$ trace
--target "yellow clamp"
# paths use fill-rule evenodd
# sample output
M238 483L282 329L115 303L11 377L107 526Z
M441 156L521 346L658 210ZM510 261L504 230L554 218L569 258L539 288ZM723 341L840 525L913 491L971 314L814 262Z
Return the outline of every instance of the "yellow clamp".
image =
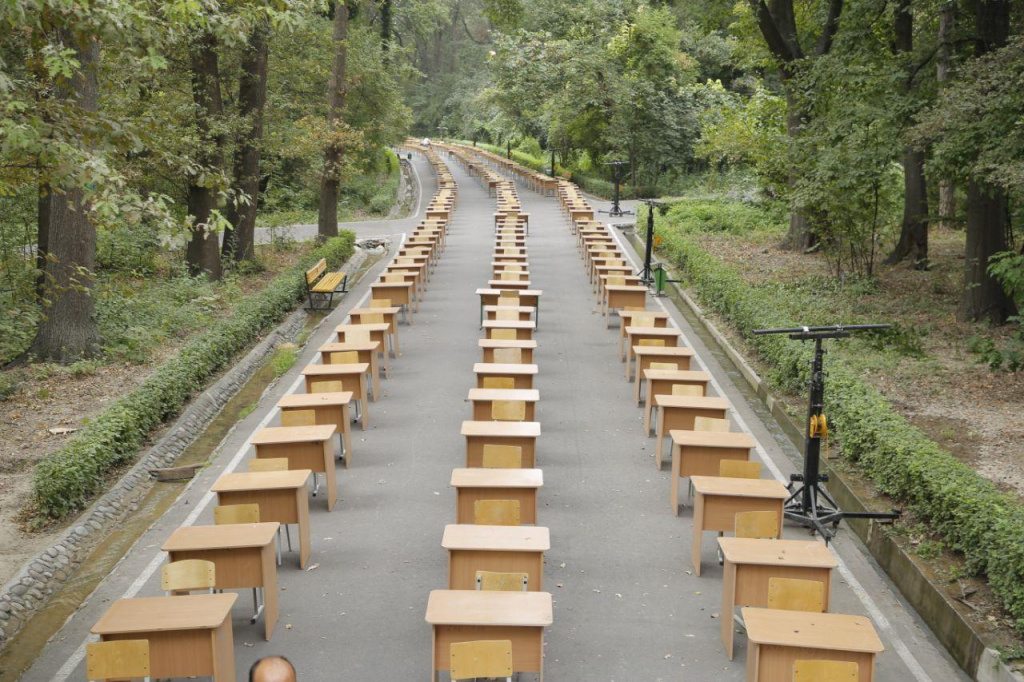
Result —
M819 438L824 439L828 437L828 424L826 416L823 414L818 415L812 415L810 419L809 436L812 438Z

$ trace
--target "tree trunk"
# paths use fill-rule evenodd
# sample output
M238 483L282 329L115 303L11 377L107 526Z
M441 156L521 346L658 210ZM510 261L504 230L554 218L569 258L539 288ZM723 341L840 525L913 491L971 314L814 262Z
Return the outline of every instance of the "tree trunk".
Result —
M247 125L239 137L234 164L234 172L236 192L247 196L247 203L240 203L237 199L229 205L227 217L232 228L225 234L223 245L223 255L237 262L254 259L254 236L260 188L260 168L269 53L269 26L261 21L253 30L241 60L241 74L239 84L239 111Z
M940 46L937 59L937 78L938 86L941 90L950 79L951 61L951 38L955 20L956 6L954 2L948 2L942 9L939 19L939 33L938 38ZM939 179L938 216L939 226L948 229L954 228L956 224L956 189L953 179Z
M337 206L342 163L343 145L339 136L346 94L348 7L334 0L335 12L332 39L335 45L335 52L331 75L328 87L328 121L330 139L325 150L323 175L321 180L318 225L318 234L320 239L327 239L338 235Z
M213 212L217 207L217 188L211 184L210 178L223 168L225 137L222 132L215 132L217 120L223 116L223 105L220 86L216 38L207 32L190 46L190 66L194 102L197 106L196 123L199 134L200 147L197 156L203 178L196 174L189 178L187 209L193 220L192 234L186 249L186 260L191 274L195 276L203 274L211 280L218 280L221 275L220 251L218 235L209 228Z
M968 183L966 208L967 220L964 285L958 318L965 321L987 319L995 323L1002 323L1015 312L1012 302L999 282L987 272L992 255L1007 249L1008 206L1005 190L978 179L973 179ZM975 54L979 57L1005 46L1008 36L1009 14L1009 0L978 0L976 7L977 36Z
M37 271L36 280L36 295L41 304L46 298L46 271L47 255L49 247L49 236L51 216L52 190L47 184L40 184L37 206L37 234L36 267Z
M807 218L797 206L791 210L789 230L782 246L787 249L795 251L804 251L812 247L816 241ZM791 145L795 142L805 122L806 118L799 110L790 91L790 87L787 82L786 86L787 112L787 134ZM795 172L791 172L788 181L791 188L797 183L797 177ZM789 81L788 77L784 76L784 82Z
M388 65L390 58L390 49L393 30L392 0L381 0L380 15L382 48L384 65Z
M916 269L928 269L928 208L926 179L924 169L925 153L908 146L904 148L902 162L904 173L904 207L900 237L895 248L885 262L890 265L898 263L909 257ZM897 59L907 60L913 52L913 15L910 0L899 0L895 11L893 52ZM907 95L915 87L909 74L900 85L901 95ZM912 123L907 116L906 124Z
M67 186L50 193L48 198L40 198L40 236L45 232L45 308L35 338L28 352L34 360L68 363L100 354L100 339L92 295L96 245L96 231L88 216L88 208L82 188ZM90 37L86 37L75 47L80 67L69 83L56 87L57 96L66 99L76 98L79 109L94 113L98 107L98 89L97 72L99 57L99 43ZM61 35L64 45L71 45L75 42L69 35Z

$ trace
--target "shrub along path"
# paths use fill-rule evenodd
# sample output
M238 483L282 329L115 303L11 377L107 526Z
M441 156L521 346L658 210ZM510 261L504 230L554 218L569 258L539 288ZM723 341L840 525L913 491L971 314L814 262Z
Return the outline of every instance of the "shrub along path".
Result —
M521 191L526 211L531 212L530 265L533 281L545 291L538 352L541 436L537 450L546 481L541 493L540 522L552 531L543 584L556 598L554 626L547 632L546 671L550 680L743 680L746 649L740 636L734 662L725 659L720 642L721 570L714 562L710 534L705 540L705 576L693 577L688 557L691 522L686 509L678 519L667 511L668 472L654 470L652 440L642 436L642 420L616 357L616 330L607 330L595 307L575 246L553 200ZM302 680L424 679L431 637L423 616L429 591L446 585L447 559L440 545L443 526L453 521L454 495L448 485L451 470L463 461L465 446L458 427L470 415L465 400L478 354L478 309L474 289L488 278L493 201L458 168L452 168L461 192L448 246L414 326L402 328L402 356L394 362L382 402L371 404L372 429L356 432L353 468L339 471L341 500L330 514L314 499L311 569L299 572L290 554L281 569L281 620L271 643L262 641L262 624L249 625L245 596L234 614L235 650L240 676L258 656L281 652L296 663ZM129 591L147 595L159 592L157 577L145 573L162 560L157 548L182 522L212 523L212 508L200 508L210 484L248 452L247 438L261 426L278 424L273 406L328 335L330 323L314 334L295 368L238 427L213 465L156 527L146 534L81 612L72 619L24 679L57 680L82 678L82 666L65 665L109 603ZM866 560L855 541L843 536L836 546L848 572L834 576L833 610L873 616L886 645L876 680L966 680ZM676 320L749 429L783 473L792 469L770 429L737 390L728 375L673 309ZM858 597L854 589L871 594L871 610ZM346 298L344 306L357 304L359 295ZM807 537L790 528L789 537ZM344 309L330 319L340 323Z

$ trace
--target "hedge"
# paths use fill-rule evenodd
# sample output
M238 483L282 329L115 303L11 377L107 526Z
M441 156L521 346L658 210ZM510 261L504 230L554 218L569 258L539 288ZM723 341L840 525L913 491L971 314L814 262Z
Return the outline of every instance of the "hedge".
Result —
M92 496L101 490L106 476L114 468L134 461L146 438L159 425L178 414L184 405L214 373L224 367L263 332L296 307L305 298L304 270L321 258L326 258L331 267L339 266L353 254L354 234L346 231L316 249L299 263L277 277L262 292L240 301L230 316L216 322L204 333L188 342L177 355L164 363L138 387L111 405L87 424L67 446L41 461L35 468L33 480L33 501L38 512L46 517L60 518L84 507Z
M881 491L901 502L943 537L948 547L961 553L971 574L984 576L1010 616L1018 633L1024 633L1024 509L1016 499L1002 491L906 421L886 398L862 379L837 356L832 356L829 369L830 383L826 398L826 410L844 458L869 477ZM781 336L752 336L749 330L826 322L812 317L822 315L819 302L802 292L783 291L771 286L751 286L733 269L696 244L673 219L678 207L670 211L660 246L705 307L725 317L770 368L768 381L795 395L805 389L811 352L810 344L795 343Z

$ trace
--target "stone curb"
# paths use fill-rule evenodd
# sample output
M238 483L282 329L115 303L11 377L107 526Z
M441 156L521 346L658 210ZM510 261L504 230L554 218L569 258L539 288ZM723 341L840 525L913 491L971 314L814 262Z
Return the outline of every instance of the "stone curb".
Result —
M159 440L141 455L136 464L66 530L54 544L26 562L17 575L0 590L0 651L28 621L45 606L49 598L71 578L77 568L121 521L134 510L155 482L147 471L151 468L169 466L201 435L229 401L269 359L279 344L294 341L305 328L308 312L304 307L299 307L208 388L195 397ZM357 272L366 258L366 253L357 248L344 267L349 272Z
M857 534L879 564L958 664L974 679L980 682L1024 682L1024 675L1011 670L1002 661L998 651L985 645L981 635L956 609L939 589L925 576L916 563L897 543L884 532L874 532L877 524L863 519L846 522ZM691 297L678 284L670 284L675 293L737 368L751 388L765 404L798 450L803 448L803 430L786 411L784 405L768 388L766 383ZM830 478L828 488L842 508L864 512L867 507L839 471L823 460L823 468Z

